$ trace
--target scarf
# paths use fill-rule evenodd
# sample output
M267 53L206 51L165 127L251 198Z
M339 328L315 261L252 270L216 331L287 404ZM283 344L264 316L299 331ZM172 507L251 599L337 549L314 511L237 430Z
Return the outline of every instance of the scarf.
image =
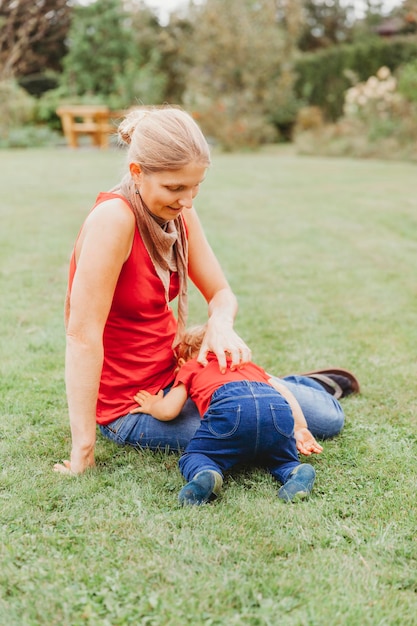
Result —
M155 270L163 285L167 305L169 305L169 292L171 273L177 271L179 279L178 312L178 321L176 333L173 344L173 348L177 345L185 329L188 310L188 295L187 290L188 268L188 241L184 221L181 215L174 219L166 222L159 219L151 213L142 199L131 177L127 175L121 182L119 189L131 206L136 219L136 223L141 237L153 264ZM116 193L116 188L111 191Z

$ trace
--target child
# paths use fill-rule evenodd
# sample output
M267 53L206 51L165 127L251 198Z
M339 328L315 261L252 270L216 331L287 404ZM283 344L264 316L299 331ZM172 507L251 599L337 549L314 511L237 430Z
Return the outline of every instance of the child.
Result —
M136 411L153 415L158 420L166 421L174 419L182 409L189 395L194 400L202 418L201 424L179 461L180 470L188 482L179 493L179 503L186 505L201 505L220 492L223 481L223 473L239 463L245 462L260 463L266 466L270 472L282 485L278 492L278 498L288 502L308 497L314 484L315 471L312 465L299 463L297 449L304 454L320 453L322 449L308 429L306 422L298 402L286 387L268 376L264 370L251 362L241 368L232 370L229 363L225 373L220 372L218 361L213 354L208 354L208 363L204 368L196 359L206 330L206 326L196 326L185 332L181 342L176 348L179 369L172 387L164 397L162 390L155 396L141 389L135 396L135 400L140 405Z

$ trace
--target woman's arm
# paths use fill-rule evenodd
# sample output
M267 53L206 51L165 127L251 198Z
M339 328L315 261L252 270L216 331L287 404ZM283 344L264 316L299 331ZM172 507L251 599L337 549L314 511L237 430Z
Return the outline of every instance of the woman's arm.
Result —
M187 391L184 384L180 383L178 385L170 389L168 393L164 396L162 390L155 396L144 390L140 390L134 397L135 401L141 406L131 411L131 413L146 413L161 421L170 421L177 417L181 411L187 399Z
M230 355L232 360L232 369L251 360L251 351L233 329L233 324L238 308L237 301L226 279L219 263L207 240L195 210L191 209L184 215L187 224L189 245L189 276L208 303L208 311L209 317L206 334L197 360L203 365L207 364L207 354L210 350L215 353L218 360L221 371L226 371L226 354Z
M72 441L71 460L55 465L54 469L59 472L73 474L81 473L94 464L94 451L96 435L96 409L99 384L103 361L103 333L120 271L131 250L135 225L134 215L120 199L105 202L90 213L84 225L76 247L76 258L77 266L70 295L66 307L66 329L67 337L66 360L66 384Z

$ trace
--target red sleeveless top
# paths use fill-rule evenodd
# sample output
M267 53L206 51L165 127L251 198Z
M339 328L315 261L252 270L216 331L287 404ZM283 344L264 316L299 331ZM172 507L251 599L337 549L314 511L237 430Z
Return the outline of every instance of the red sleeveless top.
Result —
M133 400L134 395L140 388L155 393L173 381L176 364L172 348L177 325L172 309L167 305L163 285L157 273L136 227L131 253L123 266L117 282L110 311L105 325L103 337L104 349L104 360L97 402L97 423L106 424L126 414L137 405ZM177 273L172 273L169 296L170 301L178 295L179 282ZM109 199L120 198L130 207L125 198L114 193L100 193L93 208ZM70 290L76 269L75 250L70 261L69 286Z

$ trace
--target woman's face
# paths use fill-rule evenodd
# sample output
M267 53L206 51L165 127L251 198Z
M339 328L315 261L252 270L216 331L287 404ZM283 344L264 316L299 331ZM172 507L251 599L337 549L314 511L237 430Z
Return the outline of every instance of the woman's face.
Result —
M199 186L204 179L207 167L196 163L191 163L178 170L149 173L142 172L139 165L131 164L130 169L133 179L142 198L151 213L165 221L175 219L183 210L192 208L194 199L199 191Z

